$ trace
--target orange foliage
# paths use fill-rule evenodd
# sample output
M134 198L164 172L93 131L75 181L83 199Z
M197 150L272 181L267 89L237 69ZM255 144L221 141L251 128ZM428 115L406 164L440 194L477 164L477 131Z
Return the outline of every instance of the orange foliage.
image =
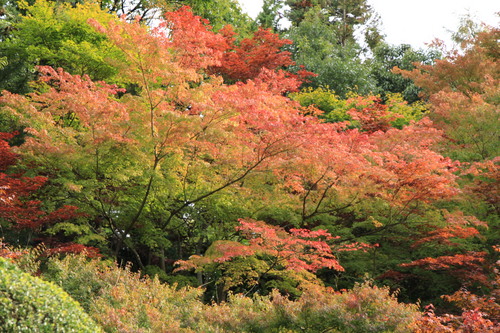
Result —
M269 225L263 222L249 219L239 219L240 225L236 228L249 242L248 246L237 242L219 241L214 243L211 253L216 254L207 257L193 256L187 261L178 261L179 270L196 268L213 262L218 263L228 261L236 257L243 256L261 255L273 257L273 265L282 265L289 270L300 271L304 270L314 272L321 268L332 268L339 271L344 271L343 267L339 264L330 246L327 241L339 238L332 236L324 230L292 229L288 232L281 228ZM354 244L338 250L343 251L356 250L369 247L365 244Z
M426 313L418 320L414 324L414 328L413 332L418 333L443 333L447 332L460 333L473 333L494 332L498 332L499 328L498 324L493 323L491 320L484 318L484 314L477 309L464 311L461 316L450 315L436 316L434 312L434 307L431 305L426 308Z
M460 279L463 284L468 285L473 283L477 283L488 286L489 284L489 280L486 274L483 265L487 252L477 252L469 251L464 254L457 254L445 256L440 256L433 258L430 257L416 260L409 263L404 263L399 266L404 267L420 267L426 269L440 271L446 271L451 275L455 276Z
M480 263L485 261L484 257L488 254L485 252L469 252L466 254L458 254L451 256L442 256L435 258L427 258L421 259L408 263L401 264L402 267L414 267L416 266L425 267L431 270L435 270L450 269L451 267L458 266L462 267L469 268L475 267L477 263Z
M475 94L481 94L485 90L480 86L489 76L498 78L500 73L500 65L498 61L499 52L498 37L500 33L500 29L496 28L489 28L486 31L479 33L476 39L469 42L469 45L463 45L467 48L462 54L455 50L447 54L445 59L439 60L433 65L415 64L416 68L412 71L408 71L395 68L394 72L414 80L416 85L422 87L428 95L434 94L440 91L448 92L457 91L469 97Z
M193 14L188 6L184 6L178 10L166 14L167 21L160 23L159 27L154 30L154 34L162 37L165 42L165 47L171 47L174 51L175 56L181 65L187 68L208 70L208 74L221 76L230 82L258 79L276 83L280 82L274 76L268 77L268 71L278 73L286 82L279 83L284 87L282 91L296 91L304 79L315 74L301 69L295 74L285 71L287 67L296 64L292 61L290 52L281 50L283 46L291 44L290 40L280 38L278 34L273 33L268 29L259 28L251 38L245 38L237 42L235 36L236 34L231 26L226 26L217 33L212 32L208 22Z
M329 233L324 230L311 231L306 229L291 229L289 233L280 228L268 225L261 221L256 221L248 219L240 219L240 224L237 228L242 234L246 238L250 241L249 247L257 253L265 254L273 256L288 269L297 271L304 270L314 272L321 268L332 268L339 271L344 271L343 267L339 264L330 246L325 242L334 238Z
M398 118L402 117L402 116L388 111L389 106L381 103L381 99L373 96L367 98L359 96L354 99L348 99L347 104L353 104L357 107L351 109L347 112L355 121L359 122L362 130L371 133L379 131L386 131L392 128L392 122Z
M224 35L213 33L208 21L199 16L195 16L188 6L184 6L174 12L169 12L165 14L166 21L161 21L158 27L154 29L153 34L162 38L166 43L165 47L172 47L175 51L175 56L180 64L186 68L205 69L212 66L220 66L231 44L227 40Z

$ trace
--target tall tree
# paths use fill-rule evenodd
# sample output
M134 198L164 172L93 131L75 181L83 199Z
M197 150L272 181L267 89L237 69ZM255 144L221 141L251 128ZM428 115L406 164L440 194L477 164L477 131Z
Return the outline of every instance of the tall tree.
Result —
M370 70L366 63L360 59L361 47L353 40L345 41L344 45L339 45L339 37L328 21L328 13L324 13L320 7L316 7L308 11L304 19L298 25L293 27L286 33L286 37L294 42L291 48L295 62L299 65L303 65L306 69L316 73L317 77L312 78L309 84L314 87L321 86L329 87L343 98L350 90L363 94L368 94L375 89L375 83L370 76Z
M284 2L291 8L286 13L287 18L291 21L293 26L299 26L306 18L308 12L319 8L323 16L323 23L327 24L334 32L337 39L337 43L343 47L355 40L355 32L365 25L371 23L371 28L366 37L372 36L368 38L376 39L374 34L377 30L373 24L377 22L369 20L377 16L366 0L308 0L304 1L300 0L288 0ZM377 43L373 41L374 46Z
M393 73L392 70L395 67L405 70L411 71L416 67L412 64L416 62L429 65L433 64L435 60L440 58L440 52L436 49L427 51L421 50L414 50L409 44L391 45L384 43L379 43L373 50L373 58L370 60L371 64L371 74L375 79L377 88L375 92L381 95L384 100L389 93L401 93L405 100L412 104L420 99L419 93L421 89L417 87L410 78L405 78L400 75Z
M279 22L283 17L280 11L283 8L284 4L281 0L264 0L261 12L258 15L256 19L257 24L264 28L271 28L274 32L280 31Z

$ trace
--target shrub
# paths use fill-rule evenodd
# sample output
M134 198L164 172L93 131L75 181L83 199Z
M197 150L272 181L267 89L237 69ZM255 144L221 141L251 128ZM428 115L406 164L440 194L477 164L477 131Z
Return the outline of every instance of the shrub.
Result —
M5 258L0 258L0 326L3 332L84 332L94 333L102 331L83 310L79 304L60 288L51 283L47 282L23 272Z
M388 288L380 288L368 283L356 285L351 291L339 292L314 284L305 285L301 288L302 294L298 299L292 300L275 289L270 295L247 297L241 294L230 295L227 302L219 304L204 304L201 300L203 289L189 287L179 288L176 284L170 285L163 283L157 278L141 278L140 273L131 272L129 268L122 269L112 265L107 265L99 260L89 260L81 256L71 256L61 259L49 259L53 279L71 294L88 304L89 312L100 326L107 332L220 332L274 332L278 333L303 332L411 332L410 325L421 316L417 306L399 303L394 295L390 293Z
M79 255L71 254L62 259L55 257L50 257L43 275L44 279L52 282L58 285L74 299L80 303L87 313L90 313L91 308L94 299L102 293L103 288L108 287L108 283L104 280L107 275L110 279L109 274L103 274L103 272L115 271L116 274L119 274L121 270L112 268L111 262L97 259L90 259L84 255Z
M341 293L318 287L314 290L306 290L298 300L292 301L276 292L267 297L256 297L252 299L239 295L233 295L228 303L206 309L205 317L207 322L211 324L215 331L240 332L351 332L412 332L411 324L421 316L417 306L398 303L396 297L389 292L388 288L379 288L368 283L356 285L352 290Z
M195 315L204 306L200 300L202 290L193 288L178 288L175 284L171 286L160 282L158 278L150 279L149 277L141 278L140 273L131 272L129 267L120 268L109 262L98 259L89 259L82 255L69 255L64 258L50 258L48 262L46 277L60 286L76 299L80 301L100 326L107 332L209 332L203 328L192 330L186 327L199 327L200 317Z

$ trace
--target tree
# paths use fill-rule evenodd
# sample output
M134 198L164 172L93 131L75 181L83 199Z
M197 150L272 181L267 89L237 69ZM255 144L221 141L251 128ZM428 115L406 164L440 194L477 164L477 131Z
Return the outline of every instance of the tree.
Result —
M488 82L489 77L497 78L498 68L498 46L495 42L500 30L496 28L486 28L486 30L477 34L476 38L463 45L465 49L463 54L454 49L447 53L445 58L437 61L433 64L420 63L413 71L401 70L396 69L395 72L401 74L414 80L416 85L423 88L427 97L440 91L444 91L448 92L453 91L461 93L470 98L475 94L481 94L485 91L481 84Z
M281 0L264 0L261 12L257 15L256 21L260 26L266 29L271 29L275 32L280 31L279 22L282 17L280 10L283 8L284 4Z
M199 69L205 69L207 74L223 76L228 85L237 81L245 81L258 78L263 81L268 75L262 72L272 71L279 72L284 79L281 86L290 87L282 90L296 90L303 79L313 73L302 70L295 74L289 73L286 69L294 64L288 51L282 51L283 46L292 42L281 38L276 34L267 29L260 28L254 32L252 37L244 38L239 42L237 42L236 34L231 26L227 26L217 34L212 31L207 21L198 16L193 16L188 7L182 7L178 11L166 14L169 23L161 27L171 30L171 34L172 44L177 50L178 54L182 56L183 65Z
M423 50L413 50L410 45L404 44L394 46L383 43L379 43L373 50L373 56L371 68L372 75L376 81L377 88L376 92L380 94L384 100L388 93L401 93L406 101L413 103L420 100L419 94L420 90L413 82L410 78L405 78L390 71L395 67L410 71L416 67L412 64L416 62L429 65L433 63L435 59L439 59L441 54L436 50L425 51Z
M329 26L329 30L333 31L337 39L337 43L343 47L355 41L355 32L361 28L365 29L365 37L368 44L374 47L377 43L383 39L382 35L378 31L377 25L378 17L366 0L286 0L285 3L289 6L289 10L285 12L287 18L291 21L294 26L299 26L307 17L310 11L320 10L323 15L323 23ZM375 18L375 20L370 19Z
M20 7L27 13L20 17L19 21L14 23L8 39L2 42L0 46L0 56L5 56L8 64L0 70L0 90L7 90L17 93L27 93L30 89L27 82L34 80L37 74L35 67L39 65L58 67L63 67L69 72L80 75L86 74L97 80L112 80L116 73L114 67L107 62L109 58L117 60L120 56L116 49L112 47L103 35L96 32L87 22L90 17L104 23L113 20L114 16L101 11L96 3L80 4L73 7L70 3L60 3L43 0L30 5L25 3Z
M177 261L178 270L194 269L198 272L206 274L206 284L215 283L218 290L220 300L224 300L228 291L233 290L242 291L248 294L254 290L260 290L260 293L268 293L270 288L281 287L283 292L297 295L303 284L318 283L304 272L315 272L322 268L328 268L340 271L344 270L333 252L362 250L370 247L369 245L356 243L345 245L332 249L329 243L334 237L324 230L292 229L287 232L281 228L269 225L264 222L247 219L240 219L239 224L236 228L243 238L244 242L222 240L214 242L203 256L196 255L191 257L186 261ZM276 284L276 280L282 280L282 284ZM290 285L298 286L290 289Z
M47 178L40 176L30 177L24 176L22 172L12 170L18 164L19 156L13 153L8 141L14 137L17 133L0 133L0 224L5 230L5 235L9 242L30 244L35 241L40 242L45 242L48 247L47 253L79 253L85 251L92 256L97 256L99 249L78 244L79 228L76 224L71 230L75 233L67 232L64 238L54 241L51 236L58 232L58 224L64 225L82 215L75 206L66 205L47 211L42 202L33 197L47 183Z
M280 50L283 46L291 43L291 41L284 39L280 39L277 34L271 33L270 30L260 29L254 33L252 38L243 39L237 47L235 44L234 34L231 29L227 29L223 32L229 47L225 52L220 66L215 66L211 68L211 73L221 75L229 82L240 81L245 81L249 79L255 79L263 69L274 70L287 67L294 64L290 57L290 52Z
M318 6L308 11L303 21L297 26L292 27L286 34L287 38L291 39L294 43L291 47L291 51L293 55L293 59L297 64L305 67L305 69L316 73L317 77L311 79L310 86L315 87L321 86L325 87L327 86L334 90L341 97L345 97L348 92L352 91L364 94L368 94L376 88L373 81L369 74L370 71L366 64L359 59L360 47L355 41L345 41L344 45L339 45L338 41L338 37L334 29L331 28L326 18L328 14L323 13Z
M342 276L334 272L326 278L328 282L344 278L351 283L368 270L374 275L407 261L409 251L404 247L415 237L420 237L437 228L430 223L439 205L455 197L459 191L456 181L457 164L433 149L442 135L427 118L421 118L415 108L395 99L386 104L373 97L353 96L332 109L346 117L340 122L326 122L316 116L321 112L312 105L303 107L283 94L298 88L301 81L279 67L290 58L276 46L284 42L264 29L246 42L257 50L274 50L269 62L257 53L245 59L244 44L232 45L225 34L212 31L203 19L183 8L171 14L155 30L149 30L139 22L111 21L107 26L95 21L89 22L123 57L123 61L113 63L117 82L127 82L127 89L51 67L39 67L40 77L34 85L35 93L23 96L5 92L0 101L3 113L18 120L25 128L26 139L16 150L22 157L20 168L48 177L43 194L46 203L55 202L79 206L86 215L85 240L102 244L104 252L120 260L130 260L138 267L168 274L176 260L185 260L192 255L201 255L217 246L226 246L225 250L246 249L235 242L234 224L242 217L262 221L288 231L292 229L323 230L342 238L330 240L335 248L356 242L382 245L363 254L343 252L339 255L356 259L344 261L349 274ZM255 272L266 272L265 266L278 257L267 251L262 258L241 255L223 263L240 282L255 281ZM297 292L296 279L309 283L317 280L312 272L302 271L298 276L288 269L285 275L266 276L266 287L279 286ZM239 66L222 66L230 53L236 53L235 63L249 64L230 81L216 74ZM58 229L61 233L81 225L67 223ZM212 271L216 277L222 270Z
M257 27L250 17L242 11L240 4L237 0L190 0L188 1L182 1L182 4L190 7L195 15L198 15L208 20L216 32L217 32L227 25L231 25L240 35L246 37L256 30Z
M481 284L485 286L489 286L488 278L483 266L487 252L483 251L474 251L466 248L467 247L462 240L470 238L480 237L480 229L487 229L487 224L479 220L473 216L466 216L460 211L452 213L443 210L443 216L446 221L445 225L434 224L424 233L422 238L414 241L412 248L434 247L434 251L441 253L432 257L417 259L409 263L401 264L401 267L417 267L433 271L445 271L459 280L461 285L471 287L475 284Z
M266 72L244 85L224 86L219 78L203 76L204 68L217 64L224 53L211 49L210 37L223 42L223 38L207 31L203 25L194 26L205 30L198 43L184 43L186 49L176 48L176 29L172 40L159 29L154 36L138 23L112 22L107 28L93 22L127 58L118 68L120 80L134 84L137 90L120 97L125 91L114 86L46 67L41 67L40 91L26 98L6 93L2 100L5 110L18 115L31 136L20 148L28 160L57 181L51 185L56 198L67 196L89 214L95 235L113 240L115 255L119 255L125 246L130 251L139 265L154 254L164 263L163 252L174 238L179 246L172 255L183 257L184 246L190 251L205 244L207 235L200 237L192 234L189 215L194 213L202 215L207 206L221 205L222 209L215 216L211 214L207 223L216 230L220 217L230 214L231 206L220 204L247 192L247 186L240 185L254 173L271 167L273 161L296 149L303 136L295 124L317 120L301 115L281 94L281 84L271 79L280 75ZM189 59L191 53L196 53L197 57ZM179 18L187 12L177 12ZM196 227L196 234L203 230Z
M366 0L331 0L331 3L325 7L329 15L334 18L328 20L333 20L333 25L336 31L336 35L341 46L345 46L347 42L353 40L355 31L358 25L362 25L367 22L372 13L371 5L368 5Z

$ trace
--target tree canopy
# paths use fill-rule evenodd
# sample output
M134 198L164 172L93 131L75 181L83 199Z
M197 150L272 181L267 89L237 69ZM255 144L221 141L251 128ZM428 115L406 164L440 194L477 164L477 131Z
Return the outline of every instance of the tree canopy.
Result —
M145 19L120 18L107 12L118 3L69 4L39 0L31 4L19 4L20 13L0 48L0 57L5 57L0 106L0 222L4 241L13 245L46 245L46 256L81 252L93 257L105 257L166 282L204 287L204 300L222 303L253 294L262 301L286 296L299 305L314 294L327 305L335 302L326 287L351 288L366 275L401 292L401 300L428 303L445 294L457 302L465 302L468 294L456 293L462 286L485 297L496 290L495 274L498 251L498 29L492 27L462 40L463 52L442 53L443 59L435 60L437 53L384 44L381 40L365 47L353 35L362 26L369 30L374 13L365 1L286 1L293 26L280 37L271 18L281 4L267 0L267 11L259 19L270 27L252 28L245 17L231 16L240 10L235 1L211 2L188 1L194 8L167 1L162 8L176 5L152 28ZM126 281L111 292L119 304L143 302L140 293L152 286L168 295L174 292L156 280L138 285L130 299L124 296ZM357 287L365 292L390 304L390 297L373 286ZM114 311L105 296L92 298L108 314ZM421 325L441 324L430 309ZM476 318L476 326L493 324L494 313L486 319ZM0 255L19 257L1 242ZM151 324L157 309L138 315ZM185 290L181 294L199 298L202 292ZM111 319L95 313L101 324ZM374 57L361 59L359 54L371 52ZM466 311L459 320L468 321Z

